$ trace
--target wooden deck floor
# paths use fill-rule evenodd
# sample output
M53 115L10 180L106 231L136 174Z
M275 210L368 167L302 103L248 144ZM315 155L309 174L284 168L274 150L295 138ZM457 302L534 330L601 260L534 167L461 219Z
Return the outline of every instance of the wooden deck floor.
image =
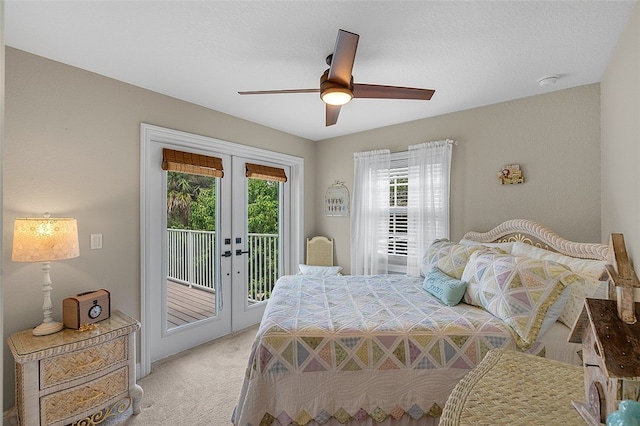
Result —
M215 316L216 312L215 297L214 293L193 287L192 288L169 280L167 283L167 329L194 322Z

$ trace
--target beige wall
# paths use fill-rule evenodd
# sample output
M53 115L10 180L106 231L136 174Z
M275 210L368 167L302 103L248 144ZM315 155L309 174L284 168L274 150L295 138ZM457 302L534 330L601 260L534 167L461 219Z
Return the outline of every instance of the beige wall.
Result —
M305 234L312 234L316 211L314 202L315 146L313 142L81 70L7 47L6 56L6 137L4 147L3 274L4 300L4 342L10 333L36 325L42 320L42 272L39 264L16 263L11 261L13 222L16 217L40 216L47 210L54 216L71 216L78 219L81 254L79 258L52 263L54 317L60 317L62 298L90 289L106 288L111 291L113 307L140 319L140 198L140 122L152 124L280 152L305 158ZM4 410L13 404L13 366L11 353L4 344ZM89 250L91 233L102 233L104 240L102 250Z
M317 145L316 232L334 238L337 261L348 272L350 268L350 231L349 218L323 216L320 210L325 190L336 180L344 181L352 193L353 187L353 152L389 147L392 152L406 150L409 145L432 140L453 139L460 143L453 148L451 187L451 239L459 239L469 230L488 230L506 219L519 218L531 219L546 225L564 237L579 241L600 241L600 129L599 84L584 86L469 110L322 141ZM496 175L504 164L521 164L525 179L524 185L499 185Z
M611 233L623 233L628 253L637 271L640 264L640 115L640 4L637 4L624 30L601 84L602 172L602 240L608 241Z

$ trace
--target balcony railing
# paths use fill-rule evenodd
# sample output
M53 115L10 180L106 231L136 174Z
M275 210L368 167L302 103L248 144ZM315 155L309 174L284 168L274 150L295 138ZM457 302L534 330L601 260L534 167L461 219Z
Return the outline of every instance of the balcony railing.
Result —
M200 231L176 229L167 229L168 259L168 279L190 286L195 286L204 290L215 292L216 265L215 252L215 231ZM256 302L268 299L279 275L279 242L277 234L248 234L247 249L249 250L248 257L248 281L247 296L250 302Z
M167 274L169 279L186 285L202 287L204 289L215 290L215 231L197 231L177 229L167 229L168 257L168 263Z

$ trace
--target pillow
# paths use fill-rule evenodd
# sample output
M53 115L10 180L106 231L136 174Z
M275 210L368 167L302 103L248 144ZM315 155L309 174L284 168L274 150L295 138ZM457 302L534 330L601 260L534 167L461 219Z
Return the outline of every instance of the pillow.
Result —
M588 259L575 258L517 241L514 245L512 252L513 255L525 256L540 259L553 260L568 267L582 279L570 286L568 300L558 320L569 327L573 327L575 321L582 311L584 304L584 299L588 297L593 298L607 298L607 293L608 285L606 281L600 281L600 278L605 269L605 261Z
M605 269L605 260L599 260L575 258L541 248L532 246L532 245L517 241L512 248L511 254L515 256L521 256L539 259L550 260L565 265L574 272L590 275L598 281Z
M543 321L550 307L556 302L567 286L577 281L579 277L563 265L552 261L500 254L478 252L472 254L462 276L462 280L467 282L467 290L464 297L466 303L481 307L502 320L516 332L516 340L519 347L524 350L529 349L538 338Z
M583 274L583 279L572 284L569 287L570 294L566 304L558 320L567 326L572 328L581 312L584 306L585 297L604 299L608 298L607 292L608 290L608 281L599 281Z
M490 249L481 245L473 246L458 244L445 239L435 240L425 252L422 263L421 270L421 275L426 276L429 271L436 267L449 276L460 279L469 258L472 253L481 250L499 250L497 249Z
M340 266L317 266L311 265L299 264L300 274L305 275L321 276L334 275L338 275L343 268Z
M491 243L479 242L462 238L459 243L460 244L470 246L477 246L479 245L485 247L493 248L497 248L510 255L515 243L513 242L501 242Z
M575 283L566 287L559 297L547 311L546 313L539 332L538 338L541 338L553 325L559 318L563 313L568 301L569 301L571 294L571 288Z
M427 273L423 283L423 289L425 290L437 298L443 303L449 306L455 306L461 301L464 295L467 283L451 277L440 270L436 266Z

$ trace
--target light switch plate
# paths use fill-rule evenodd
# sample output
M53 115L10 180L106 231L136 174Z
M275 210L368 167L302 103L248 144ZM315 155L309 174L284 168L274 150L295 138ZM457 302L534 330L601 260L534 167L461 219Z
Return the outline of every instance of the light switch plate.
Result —
M91 241L90 248L93 249L102 249L103 234L91 234Z

